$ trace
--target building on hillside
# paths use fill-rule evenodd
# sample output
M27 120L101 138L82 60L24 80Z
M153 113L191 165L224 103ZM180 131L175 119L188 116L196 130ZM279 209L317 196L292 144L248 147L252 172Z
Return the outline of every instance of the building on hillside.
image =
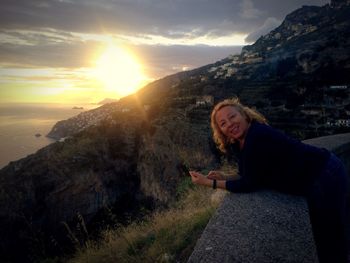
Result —
M302 110L300 111L306 115L318 116L322 116L323 112L322 109L304 109L306 110Z
M333 90L344 90L348 88L348 86L346 85L331 85L329 88Z
M197 106L203 105L207 105L212 106L214 104L214 100L213 96L207 95L197 98L196 103Z
M202 77L201 78L201 82L203 82L208 81L208 77L206 76Z
M335 119L337 120L327 121L326 125L330 127L350 127L350 119Z

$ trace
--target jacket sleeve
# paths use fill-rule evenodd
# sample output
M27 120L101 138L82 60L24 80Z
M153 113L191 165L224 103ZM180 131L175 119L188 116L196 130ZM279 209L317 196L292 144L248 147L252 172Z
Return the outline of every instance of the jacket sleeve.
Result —
M242 155L240 155L237 159L239 179L230 179L226 181L226 190L237 193L250 192L254 191L259 188L258 187L259 185L258 180L258 175L259 173L254 168L260 166L255 162L259 160L259 158L255 158L247 163L247 158L252 155L250 153L247 157L247 153ZM254 155L256 151L253 151L253 155Z
M245 177L235 180L227 180L226 183L226 190L233 192L239 193L250 192L254 191L258 189L258 184L256 184L253 180L249 180L249 179L250 178Z

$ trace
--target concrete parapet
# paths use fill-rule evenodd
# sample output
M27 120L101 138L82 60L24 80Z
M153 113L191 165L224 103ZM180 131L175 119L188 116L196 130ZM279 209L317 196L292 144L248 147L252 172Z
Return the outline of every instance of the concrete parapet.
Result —
M306 215L308 210L305 202L302 197L298 197L267 191L261 191L247 194L230 194L226 197L218 210L207 226L202 236L198 241L195 249L188 262L257 262L261 263L282 262L317 262L317 257L314 245L309 219Z

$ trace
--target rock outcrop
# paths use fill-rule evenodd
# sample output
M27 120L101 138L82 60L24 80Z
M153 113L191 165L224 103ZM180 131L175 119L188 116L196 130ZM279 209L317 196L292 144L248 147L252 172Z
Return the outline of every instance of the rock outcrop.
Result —
M57 140L68 137L85 129L91 126L95 126L104 121L111 121L114 113L118 112L120 109L116 103L109 103L95 109L83 112L71 118L57 122L51 130L46 136Z

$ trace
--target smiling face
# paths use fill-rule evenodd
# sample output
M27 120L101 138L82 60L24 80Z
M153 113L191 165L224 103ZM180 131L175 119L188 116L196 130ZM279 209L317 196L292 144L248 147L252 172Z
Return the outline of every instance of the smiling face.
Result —
M221 109L217 111L215 118L217 124L220 130L227 138L239 141L241 148L243 144L245 136L249 128L250 124L244 116L238 111L236 107L232 106L225 106L221 108Z

